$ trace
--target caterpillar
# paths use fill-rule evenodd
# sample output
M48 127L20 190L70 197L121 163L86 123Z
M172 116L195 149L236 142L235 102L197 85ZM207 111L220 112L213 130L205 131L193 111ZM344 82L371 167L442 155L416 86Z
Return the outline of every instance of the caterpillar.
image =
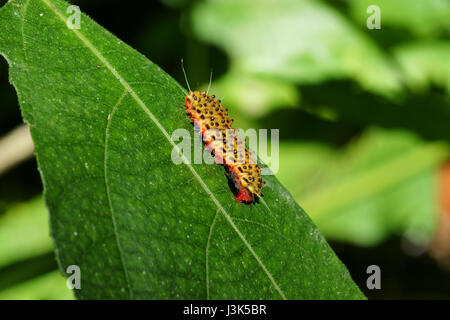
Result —
M225 173L229 180L236 200L241 203L249 204L258 202L260 197L262 197L261 188L265 183L261 177L261 167L253 160L255 155L245 147L245 141L238 138L237 133L232 127L233 120L228 117L228 109L223 108L220 100L216 100L215 95L209 95L208 92L193 91L189 90L189 92L185 99L186 112L191 122L195 124L200 130L205 144L205 149L211 152L214 157L217 164L222 164L225 168Z

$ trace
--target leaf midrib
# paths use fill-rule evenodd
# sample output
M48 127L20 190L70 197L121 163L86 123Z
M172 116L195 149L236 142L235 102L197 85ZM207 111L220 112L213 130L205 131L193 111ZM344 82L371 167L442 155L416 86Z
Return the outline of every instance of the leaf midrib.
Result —
M228 213L192 166L176 144L172 140L166 129L162 125L127 82L96 48L81 32L76 29L71 29L75 34L83 43L101 62L113 75L122 85L124 88L133 98L163 134L167 140L173 147L176 151L180 152L183 161L200 184L204 190L224 216L224 217L256 260L276 290L282 298L286 300L286 296L277 283L270 272L256 253L253 248L240 231L235 224ZM54 12L63 23L66 23L66 17L53 6L49 0L40 0ZM126 267L122 258L122 264L126 275L127 274ZM131 288L128 277L126 277L128 286L131 293ZM116 230L115 238L119 244L119 241Z

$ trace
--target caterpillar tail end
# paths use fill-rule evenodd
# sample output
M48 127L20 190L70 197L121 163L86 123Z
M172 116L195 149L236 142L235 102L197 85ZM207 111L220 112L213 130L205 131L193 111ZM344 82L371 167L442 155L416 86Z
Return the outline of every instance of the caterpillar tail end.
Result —
M250 192L250 191L244 188L243 188L241 189L240 189L235 197L236 200L241 203L253 203L254 201L253 195Z

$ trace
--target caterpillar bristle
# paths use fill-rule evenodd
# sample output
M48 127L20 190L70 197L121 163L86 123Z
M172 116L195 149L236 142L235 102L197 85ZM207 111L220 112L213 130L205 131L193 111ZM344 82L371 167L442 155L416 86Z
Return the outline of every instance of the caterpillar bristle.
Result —
M256 203L261 196L261 188L264 184L260 174L261 169L258 164L251 162L251 160L254 156L254 152L242 145L246 142L238 138L237 133L232 127L233 119L229 118L228 113L228 109L223 108L221 104L221 100L215 100L215 95L209 95L205 92L193 91L189 91L185 101L185 106L191 121L200 127L206 147L211 150L211 154L217 158L223 159L223 164L226 168L225 172L228 177L234 184L237 190L235 197L237 201L244 203ZM217 135L208 136L206 132L213 129L217 131ZM238 152L241 148L245 152Z

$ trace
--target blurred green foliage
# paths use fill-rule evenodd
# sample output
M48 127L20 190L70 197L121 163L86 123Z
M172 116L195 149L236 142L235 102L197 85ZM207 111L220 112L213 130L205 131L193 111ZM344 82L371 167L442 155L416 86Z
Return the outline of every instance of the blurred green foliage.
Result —
M401 66L405 76L405 83L414 91L422 91L429 90L429 86L438 86L445 89L450 92L450 41L417 41L400 45L395 48L394 54Z
M308 0L162 0L156 3L82 0L73 1L98 22L143 53L183 84L184 80L179 63L183 56L192 87L207 87L210 69L214 70L212 89L236 118L236 125L245 128L280 128L280 170L277 176L330 240L337 240L357 246L371 247L379 245L396 234L420 246L427 246L439 222L437 171L448 158L450 110L450 2L446 0L342 0L330 1ZM42 199L16 206L16 202L27 202L36 191L35 165L27 164L0 178L0 261L0 298L38 298L69 297L63 279L50 271L55 268ZM14 90L8 84L6 67L3 60L0 64L0 94L3 98L0 113L1 133L5 133L21 120ZM381 30L369 30L366 26L368 5L379 5L381 12ZM435 282L443 286L448 283L435 276ZM20 272L35 268L33 273Z
M278 78L289 81L294 84L315 83L330 79L353 78L365 88L378 92L387 93L398 90L400 85L398 77L389 61L371 39L365 36L339 13L328 5L320 1L308 0L218 0L199 4L195 9L192 16L193 30L202 39L222 47L232 59L232 66L241 74L249 73Z
M415 1L403 0L348 0L350 15L357 23L364 24L367 18L366 9L371 5L379 5L382 16L382 22L383 26L390 26L406 30L412 33L414 37L420 38L439 37L439 35L448 35L450 31L449 16L450 18L450 2L446 0L419 0Z
M30 280L8 288L0 292L0 300L70 300L74 299L72 291L65 286L65 280L59 271L55 270L40 276L35 277Z
M42 196L27 202L13 206L0 216L0 299L73 299L73 293L65 285L65 280L59 271L54 271L56 266L53 250L53 245L49 234L48 215Z
M412 242L420 244L426 243L431 239L436 223L437 204L434 200L436 192L436 167L445 160L448 153L445 145L434 143L424 143L411 133L403 131L386 131L378 129L372 129L345 148L336 150L319 144L310 144L288 143L281 148L281 159L306 159L301 170L297 169L298 164L292 161L280 165L279 177L307 211L311 210L311 217L328 237L365 246L375 245L392 234L404 235Z
M282 139L280 172L278 176L328 237L361 245L375 245L393 234L405 235L412 242L422 244L429 242L436 226L438 210L436 200L437 187L436 170L448 157L447 143L427 142L420 135L446 140L450 115L449 95L450 67L449 43L446 39L450 30L450 3L445 1L415 1L413 5L406 1L340 1L336 7L321 1L217 0L199 3L192 12L193 31L200 38L222 48L230 56L230 71L213 84L214 91L225 98L226 104L252 119L250 124L240 119L242 125L258 126L254 118L268 115L262 125L279 126ZM300 112L285 111L294 105L313 117L330 134L303 134L291 136L283 130L291 123L296 131L305 131L309 129ZM412 34L388 49L379 38L393 27L403 28ZM367 9L368 5L379 5L381 12L381 30L366 30ZM431 101L437 99L428 118L416 115L427 115L427 105L419 105L422 110L410 112L410 101L418 102L415 95L429 95ZM332 129L336 128L336 136L348 125L359 132L337 147L329 142L334 142ZM405 122L407 128L415 131L373 128L373 125L402 128ZM377 107L382 115L378 124L371 114ZM284 112L288 114L276 123L272 120ZM325 140L329 143L305 141L304 138ZM437 87L448 91L435 93L431 90ZM443 119L442 124L433 121L435 116ZM344 81L350 80L355 84L345 85ZM326 83L321 91L320 83Z
M47 213L42 196L28 202L16 205L4 213L0 218L0 266L2 266L19 261L27 257L36 256L46 253L52 250L52 244L49 235L49 230Z

